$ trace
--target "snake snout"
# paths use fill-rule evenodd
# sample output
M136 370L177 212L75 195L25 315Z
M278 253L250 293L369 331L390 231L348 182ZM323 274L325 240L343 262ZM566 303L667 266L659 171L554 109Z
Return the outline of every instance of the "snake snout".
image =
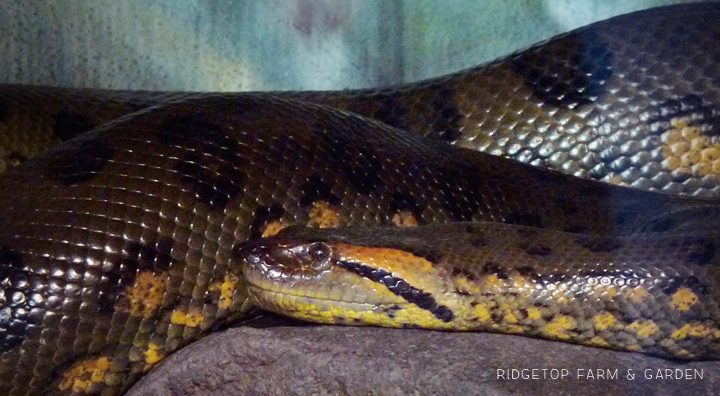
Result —
M323 242L308 243L304 242L280 240L271 237L249 242L242 245L236 250L247 271L254 272L269 279L279 279L284 277L309 276L326 269L331 265L331 248Z

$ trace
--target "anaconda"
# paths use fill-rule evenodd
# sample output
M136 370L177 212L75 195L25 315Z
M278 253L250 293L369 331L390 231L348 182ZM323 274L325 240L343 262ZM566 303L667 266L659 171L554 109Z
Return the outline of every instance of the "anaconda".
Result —
M581 235L522 226L484 222L463 222L410 228L351 228L328 230L300 227L284 230L276 236L252 241L239 248L251 300L258 307L300 319L329 324L371 325L466 331L489 331L516 334L683 359L720 359L720 265L715 250L720 244L720 235L716 232L676 235L649 234L620 237Z
M641 188L710 195L717 191L715 137L719 96L720 6L704 4L662 8L612 19L567 34L501 61L440 79L378 91L271 94L175 94L76 90L44 87L0 86L0 116L4 165L12 165L0 179L0 393L12 395L119 394L171 352L244 315L251 306L234 247L252 238L270 235L289 224L322 227L412 225L484 220L589 235L626 235L643 232L673 233L711 230L718 200L665 195L602 184L454 147L419 135L500 153L542 165L554 165L568 173L636 185Z

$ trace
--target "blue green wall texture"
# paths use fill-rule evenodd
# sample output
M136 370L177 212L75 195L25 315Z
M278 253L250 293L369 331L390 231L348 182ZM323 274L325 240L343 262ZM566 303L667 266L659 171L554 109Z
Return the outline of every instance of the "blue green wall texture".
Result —
M650 0L470 0L210 0L182 1L164 0L4 0L0 6L0 82L108 88L219 91L336 89L384 86L442 75L486 62L568 30L616 15L661 5L688 1Z

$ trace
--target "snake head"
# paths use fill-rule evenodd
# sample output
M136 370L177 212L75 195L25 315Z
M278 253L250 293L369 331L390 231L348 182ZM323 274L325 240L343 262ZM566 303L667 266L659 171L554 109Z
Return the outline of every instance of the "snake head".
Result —
M240 262L251 300L257 306L267 310L301 319L324 323L340 323L361 324L358 317L389 309L394 309L407 301L391 291L384 285L347 269L348 263L343 252L347 246L323 233L322 236L312 229L294 230L290 228L274 236L247 242L237 247L235 251Z

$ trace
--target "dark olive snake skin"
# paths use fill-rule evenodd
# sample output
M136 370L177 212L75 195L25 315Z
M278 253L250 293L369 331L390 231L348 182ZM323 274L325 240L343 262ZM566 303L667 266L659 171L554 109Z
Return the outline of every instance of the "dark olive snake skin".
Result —
M386 90L330 93L218 94L95 91L9 85L0 87L0 167L8 169L0 180L0 394L21 395L119 394L169 353L244 315L251 307L236 246L293 224L320 227L412 225L485 220L579 234L626 235L646 232L711 234L718 200L659 194L577 178L446 145L438 139L591 178L671 192L711 196L718 194L715 138L720 97L720 7L711 3L663 8L611 19L565 35L498 62L448 77ZM697 357L714 357L713 343L687 345ZM716 243L701 244L703 263L714 263ZM697 292L704 306L715 306L714 295ZM677 277L699 277L700 270L689 267ZM379 120L373 121L338 109L343 109Z

